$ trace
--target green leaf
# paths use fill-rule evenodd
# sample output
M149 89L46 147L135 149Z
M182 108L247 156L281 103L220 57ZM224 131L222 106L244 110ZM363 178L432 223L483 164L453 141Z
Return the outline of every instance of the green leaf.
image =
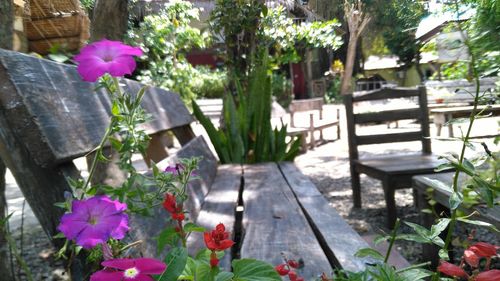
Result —
M234 281L281 281L281 277L275 270L273 266L265 262L252 259L242 259L240 260L233 260L232 264L234 276Z
M453 192L450 197L449 200L450 209L453 210L457 209L459 206L463 201L463 194L460 192Z
M51 60L61 63L63 63L69 60L69 57L63 54L57 53L53 54L48 54L48 58Z
M404 280L409 280L414 281L423 280L428 277L432 275L432 273L431 271L419 268L418 268L416 269L415 269L404 271L400 273L399 272L399 277L403 278L401 279Z
M215 277L215 281L231 281L234 275L233 273L229 272L221 272Z
M442 218L440 219L439 219L438 223L431 226L431 237L436 237L442 233L447 227L451 220L451 219L446 218Z
M452 187L438 180L433 179L425 177L423 178L425 179L427 184L436 189L447 191L450 193L454 192L453 191Z
M179 236L174 227L169 227L165 229L164 229L157 238L157 247L158 255L164 249L166 245L170 245L175 246L175 245L180 237Z
M205 228L197 225L193 223L189 222L184 225L184 228L185 232L204 232L205 230Z
M430 230L429 230L422 226L414 223L409 222L405 222L405 224L406 224L412 228L416 233L422 237L430 240L432 236Z
M114 116L116 116L120 114L120 111L119 106L117 102L113 102L111 112Z
M202 249L197 253L195 258L197 261L201 261L206 263L208 264L210 260L211 252L210 250L206 249ZM225 254L224 251L216 251L216 255L219 260L223 258Z
M374 258L378 260L384 260L384 256L377 251L377 250L370 248L363 248L359 250L355 253L356 258L357 257L363 258L366 257L370 257Z
M184 270L187 262L188 253L186 248L173 248L168 254L164 261L167 266L167 270L159 277L158 281L176 281L181 274Z
M482 221L474 220L470 220L466 218L462 217L458 217L457 220L465 223L475 225L487 227L495 231L496 232L500 232L495 226L489 223Z
M193 281L195 277L195 274L197 266L197 262L192 258L188 256L187 260L186 265L183 271L179 277L179 280L188 280Z
M397 240L401 240L412 241L420 243L432 243L432 241L430 239L422 237L422 236L414 234L400 234L402 235L397 235L396 238Z
M447 251L443 249L440 249L438 253L439 256L441 260L445 260L445 261L449 260L449 256Z
M390 238L390 236L384 235L378 235L374 238L373 242L376 246L377 245L385 241L388 241Z
M195 280L198 281L214 281L214 276L212 273L212 269L210 265L206 263L202 262L197 262L197 265L195 275Z
M470 173L472 174L475 173L475 168L473 164L467 159L464 159L462 164L465 169Z

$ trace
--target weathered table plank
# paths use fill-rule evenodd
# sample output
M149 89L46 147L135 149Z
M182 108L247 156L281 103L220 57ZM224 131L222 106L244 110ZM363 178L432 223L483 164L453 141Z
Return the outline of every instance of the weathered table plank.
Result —
M329 262L306 219L293 193L275 163L265 163L267 164L249 165L244 165L244 188L243 192L244 212L243 216L244 238L240 252L242 258L255 258L269 262L276 266L284 261L279 253L284 253L290 259L296 259L303 258L305 265L302 274L307 280L324 272L330 272L332 267Z
M370 248L368 244L358 233L354 231L340 215L335 210L307 177L303 175L293 163L287 162L278 163L280 170L290 186L303 210L312 226L315 233L324 249L329 249L325 252L330 260L335 261L335 265L346 270L355 272L364 270L367 263L373 263L374 260L358 258L354 256L359 249L366 248Z
M218 223L223 223L228 231L231 232L232 239L235 239L234 234L236 219L236 209L238 202L239 193L241 185L242 167L239 165L219 165L217 172L217 176L211 187L210 191L205 198L197 219L196 224L203 227L208 231L214 229ZM188 240L188 246L189 252L193 255L201 249L206 248L202 233L192 233ZM233 257L231 251L227 250L224 257L220 260L220 265L229 271L231 265L231 261Z

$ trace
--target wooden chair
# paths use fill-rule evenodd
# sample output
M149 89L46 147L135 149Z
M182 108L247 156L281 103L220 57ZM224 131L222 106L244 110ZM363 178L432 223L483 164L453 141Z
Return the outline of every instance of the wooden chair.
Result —
M344 100L346 108L351 177L354 206L361 209L361 197L360 172L382 181L387 208L388 226L392 228L396 219L395 189L410 188L412 176L421 174L432 173L439 164L438 158L431 154L431 145L429 129L429 115L427 107L427 97L425 87L416 88L384 88L374 91L345 96ZM420 141L422 146L422 153L407 155L390 155L367 159L359 159L358 146L362 145L401 142L408 142L410 141ZM372 125L378 122L388 122L406 119L417 119L420 124L420 129L416 131L383 134L363 135L356 134L356 125ZM361 113L354 113L352 106L359 102L390 100L401 98L411 99L418 101L418 106L412 108L383 110L383 105L376 104L377 112Z

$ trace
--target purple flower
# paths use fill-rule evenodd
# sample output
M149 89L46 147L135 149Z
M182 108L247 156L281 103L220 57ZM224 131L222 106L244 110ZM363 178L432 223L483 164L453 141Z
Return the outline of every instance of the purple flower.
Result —
M178 164L167 166L164 171L166 173L170 173L174 176L178 176L185 171L186 167L182 164L180 163L176 163ZM197 176L196 170L194 170L191 172L191 176Z
M151 281L155 280L149 275L154 274L160 274L164 272L167 266L163 262L150 258L138 258L136 259L118 259L108 260L100 263L106 268L95 273L90 277L90 281L120 281L125 280Z
M102 196L97 196L84 200L76 200L72 202L72 212L64 214L61 219L58 229L65 235L67 239L74 240L79 245L86 249L90 249L101 243L106 243L109 238L122 239L129 229L128 222L128 215L123 212L127 209L127 205L116 200L111 200L107 195Z
M105 39L88 45L81 49L80 53L73 58L78 64L77 70L84 81L95 82L100 77L107 73L115 77L120 77L133 72L136 67L136 63L133 56L141 56L143 53L141 49L137 47L132 47L124 44L118 41L110 41Z

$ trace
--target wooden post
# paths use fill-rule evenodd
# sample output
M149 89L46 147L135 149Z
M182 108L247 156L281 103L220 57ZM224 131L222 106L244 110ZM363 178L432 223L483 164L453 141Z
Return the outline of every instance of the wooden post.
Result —
M0 1L0 23L0 48L8 49L12 49L13 45L13 24L14 16L13 1L9 0ZM0 275L2 279L8 281L15 280L10 267L9 260L9 248L6 241L5 232L7 229L0 227ZM5 183L5 178L6 166L0 157L0 221L6 218L7 207L5 193L6 184Z

